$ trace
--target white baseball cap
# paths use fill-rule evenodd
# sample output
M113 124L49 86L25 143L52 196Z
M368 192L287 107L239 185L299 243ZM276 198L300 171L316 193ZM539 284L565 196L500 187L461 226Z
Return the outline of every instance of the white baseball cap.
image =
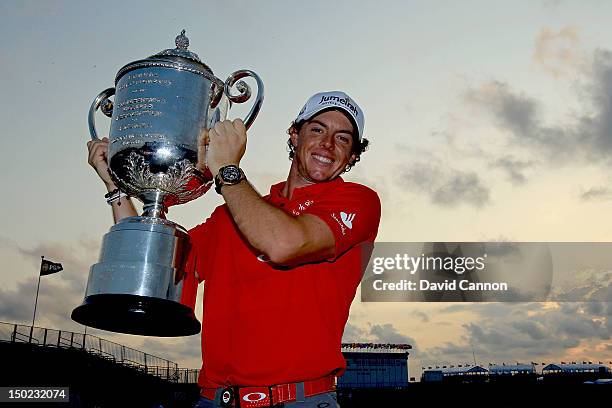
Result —
M327 92L321 92L310 97L304 106L300 111L295 121L296 123L304 120L308 120L320 112L330 108L337 108L348 114L357 127L359 141L361 141L363 136L364 122L364 115L362 110L356 103L356 102L345 93L340 91L331 91Z

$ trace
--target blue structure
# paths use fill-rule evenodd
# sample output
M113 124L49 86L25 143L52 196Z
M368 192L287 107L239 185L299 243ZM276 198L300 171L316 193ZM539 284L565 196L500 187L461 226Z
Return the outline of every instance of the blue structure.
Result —
M339 377L337 381L337 388L388 388L396 389L408 387L408 357L411 346L406 344L384 344L362 343L353 343L351 344L343 344L342 348L343 354L347 362L347 369L343 376Z
M424 382L429 382L440 383L443 381L444 377L444 373L439 369L427 369L429 370L424 370L421 377L421 381Z

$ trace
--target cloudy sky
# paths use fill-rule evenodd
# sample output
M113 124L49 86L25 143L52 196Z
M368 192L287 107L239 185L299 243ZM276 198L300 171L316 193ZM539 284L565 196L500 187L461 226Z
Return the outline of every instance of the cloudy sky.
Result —
M0 240L0 321L30 323L41 255L64 264L62 273L42 278L36 325L82 332L83 328L70 320L70 311L82 301L89 266L96 261L101 238L112 222L103 187L86 163L87 111L96 93L112 85L117 70L125 64L173 46L174 37L185 27L193 49L222 80L238 68L255 70L266 84L266 98L260 115L249 133L249 145L243 166L253 184L262 192L287 174L286 128L308 96L320 90L344 89L360 103L366 114L366 135L372 146L346 178L376 188L384 206L378 241L557 241L612 242L612 174L612 27L609 23L612 5L604 1L385 1L381 2L325 1L132 2L8 1L0 3L0 87L2 94L0 153L0 178L3 191ZM576 360L612 361L612 303L574 303L485 304L361 303L356 297L345 334L346 341L408 342L413 345L409 375L418 376L422 365L473 362L473 353L478 363ZM182 367L199 367L199 338L151 339L88 329L92 333L178 362ZM189 228L202 221L220 201L217 195L209 194L199 200L171 209L168 217ZM246 108L232 110L230 117L243 115ZM108 123L100 119L99 130L108 129Z

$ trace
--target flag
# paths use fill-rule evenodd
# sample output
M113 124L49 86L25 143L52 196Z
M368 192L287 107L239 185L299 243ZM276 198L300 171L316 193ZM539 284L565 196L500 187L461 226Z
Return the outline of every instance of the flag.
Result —
M43 259L41 263L40 274L40 276L44 276L56 273L61 271L63 268L61 263L56 263Z

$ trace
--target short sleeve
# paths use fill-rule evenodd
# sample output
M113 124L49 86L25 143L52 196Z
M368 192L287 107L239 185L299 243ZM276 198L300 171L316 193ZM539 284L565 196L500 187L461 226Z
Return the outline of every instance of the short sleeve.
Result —
M374 191L365 186L356 183L344 182L341 186L317 200L302 213L315 215L324 221L331 229L335 239L335 258L339 256L354 246L367 241L374 241L377 233L381 214L381 206L379 197Z

